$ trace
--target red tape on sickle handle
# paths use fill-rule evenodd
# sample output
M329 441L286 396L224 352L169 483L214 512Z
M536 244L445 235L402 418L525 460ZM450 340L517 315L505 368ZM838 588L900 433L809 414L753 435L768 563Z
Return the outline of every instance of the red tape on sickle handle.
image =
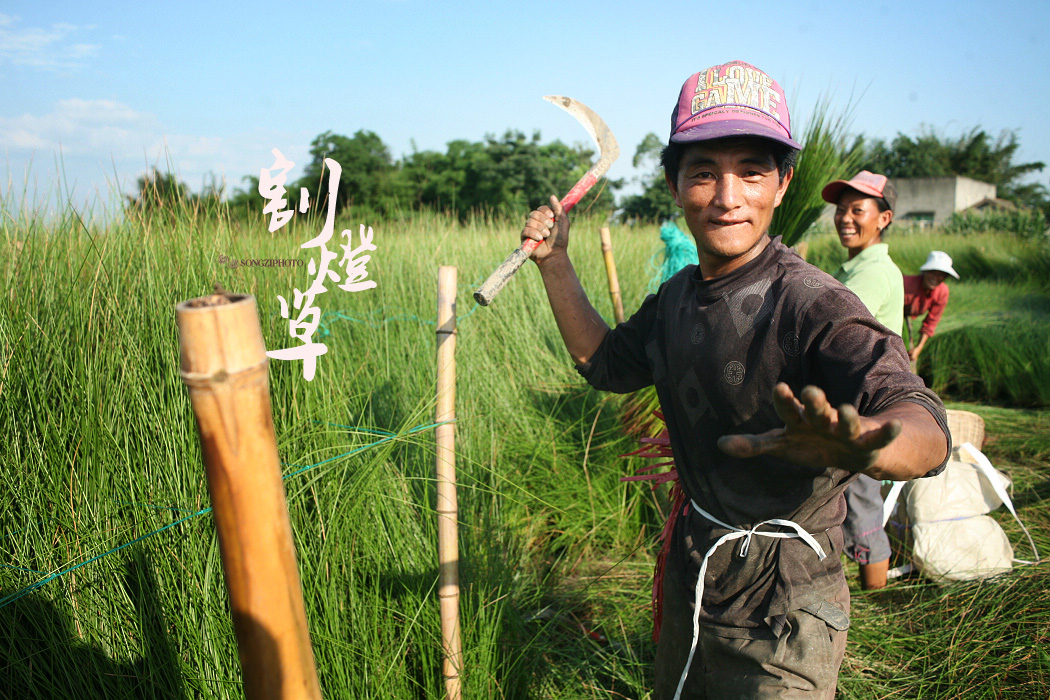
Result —
M528 238L519 248L512 252L476 291L473 296L476 302L483 306L488 306L496 295L506 284L509 279L524 263L538 246L540 241ZM568 213L597 182L598 176L595 172L601 165L603 170L608 167L600 161L578 181L560 202L564 213Z

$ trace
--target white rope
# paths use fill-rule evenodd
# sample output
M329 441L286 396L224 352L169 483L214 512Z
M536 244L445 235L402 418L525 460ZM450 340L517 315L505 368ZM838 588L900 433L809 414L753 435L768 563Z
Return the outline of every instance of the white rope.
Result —
M1035 543L1028 530L1019 518L1010 498L997 477L995 468L984 454L971 443L967 442L960 447L960 451L965 450L975 458L975 466L983 474L993 490L1010 512L1027 537L1035 557L1035 561L1023 560L1014 558L1014 562L1024 564L1032 564L1041 562Z
M894 481L887 495L883 506L882 523L883 529L886 526L896 506L899 495L907 482L903 481Z
M816 552L820 560L826 559L826 554L814 537L793 521L782 519L772 519L760 522L749 529L737 528L723 522L698 506L695 502L691 500L691 505L699 514L718 525L731 531L719 538L705 554L699 571L695 593L695 603L693 615L693 638L682 675L674 696L674 700L680 699L699 640L700 630L700 615L704 586L704 581L709 558L725 542L743 538L738 556L747 557L752 537L758 535L763 537L801 539ZM766 532L757 530L764 525L771 525L792 528L796 532Z
M972 443L966 442L957 447L961 455L967 455L973 458L972 462L959 461L968 464L972 464L985 479L995 493L1012 515L1026 536L1035 556L1035 561L1019 559L1015 557L1012 562L1027 565L1035 564L1041 561L1036 545L1026 526L1021 521L1009 496L997 477L996 470L987 457ZM888 493L883 506L883 527L885 527L896 505L902 489L906 482L896 481ZM898 576L911 570L911 569L897 573ZM976 513L971 518L982 514Z

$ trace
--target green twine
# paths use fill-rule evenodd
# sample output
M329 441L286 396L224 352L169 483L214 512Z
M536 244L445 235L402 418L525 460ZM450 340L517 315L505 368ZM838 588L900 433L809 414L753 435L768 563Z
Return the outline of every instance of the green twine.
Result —
M385 310L379 309L363 314L362 318L355 317L341 311L323 311L318 322L318 328L319 338L329 337L332 333L324 319L349 321L373 328L381 328L389 323L403 321L413 321L425 325L436 326L436 320L426 319L413 314L398 314L388 317L384 316ZM481 306L475 302L472 308L464 314L457 316L457 324L473 314ZM473 290L483 282L483 278L471 284L458 285L457 289ZM270 315L271 320L280 315L276 312Z
M0 600L0 609L16 601L31 592L62 576L111 554L133 545L147 538L164 531L194 517L211 511L211 508L207 508L173 522L153 532L149 533L94 557L63 570L50 575L38 582L20 590Z
M58 578L98 560L122 550L198 516L210 513L214 508L209 507L195 512L160 528L58 572L51 574L31 585L0 599L0 608L7 606L35 590ZM385 436L380 439L341 454L301 468L283 476L284 481L316 467L342 458L351 456L399 437L397 433L381 431ZM431 429L454 421L445 421L415 427L404 433L408 435ZM187 512L183 509L172 507L155 506L151 504L130 504L126 505L142 505L158 509ZM5 564L0 564L4 568L40 574L45 573ZM348 426L336 426L362 432L379 432L371 429ZM281 462L282 466L296 466Z
M324 319L337 320L343 320L368 326L372 328L380 328L389 323L397 321L413 321L425 325L436 326L436 321L409 314L400 314L389 317L382 317L383 310L377 310L364 314L364 318L359 318L346 314L341 311L326 311L322 313L318 326L319 338L327 337L332 333ZM466 313L457 317L457 324L475 312L481 306L475 302L474 306Z

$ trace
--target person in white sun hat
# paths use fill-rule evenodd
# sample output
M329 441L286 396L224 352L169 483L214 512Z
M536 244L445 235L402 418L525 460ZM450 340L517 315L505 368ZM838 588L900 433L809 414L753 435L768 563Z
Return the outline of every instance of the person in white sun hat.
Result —
M920 275L904 275L904 314L907 319L905 326L908 335L907 342L911 362L916 363L925 345L934 332L948 302L949 290L945 280L949 275L959 280L959 274L954 270L952 258L944 251L931 251L920 269ZM926 314L916 342L911 328L911 319Z

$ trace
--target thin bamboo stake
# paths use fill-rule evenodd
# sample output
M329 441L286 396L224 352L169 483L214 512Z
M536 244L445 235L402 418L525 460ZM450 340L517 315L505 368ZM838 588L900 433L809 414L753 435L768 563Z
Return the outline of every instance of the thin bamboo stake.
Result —
M455 468L455 365L457 268L443 265L439 268L438 285L437 336L437 395L436 422L443 423L436 428L436 471L439 565L439 593L442 635L444 651L443 670L447 700L460 700L462 659L459 616L458 547L458 513Z
M217 290L216 294L183 302L175 306L180 339L181 369L197 421L244 681L244 695L250 700L321 699L315 668L282 480L270 404L265 348L254 298L247 295L229 295Z
M619 283L612 251L612 245L610 231L608 227L600 228L601 243L607 274L610 293L614 309L614 317L617 324L622 323L625 319Z

